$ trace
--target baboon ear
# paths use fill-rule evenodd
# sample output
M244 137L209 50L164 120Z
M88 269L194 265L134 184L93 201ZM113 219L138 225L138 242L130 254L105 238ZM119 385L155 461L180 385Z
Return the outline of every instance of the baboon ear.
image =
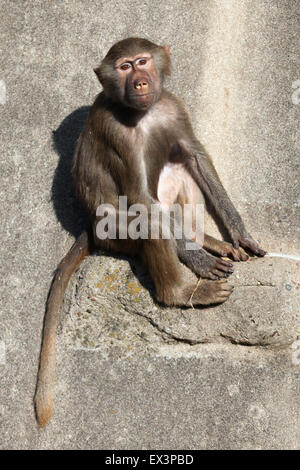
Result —
M93 69L100 83L102 84L102 76L100 67L100 66Z
M100 72L99 68L94 68L93 70L99 79Z
M166 45L168 46L164 46L164 49L169 56L170 54L170 45Z
M97 67L93 69L101 85L102 85L102 81L103 75L101 72L101 67L99 67L101 66Z

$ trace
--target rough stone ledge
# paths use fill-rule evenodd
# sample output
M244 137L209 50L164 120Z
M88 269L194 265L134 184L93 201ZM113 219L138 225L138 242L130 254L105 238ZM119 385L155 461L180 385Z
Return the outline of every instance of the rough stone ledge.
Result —
M109 349L113 343L118 346L123 354L130 354L135 350L157 350L162 344L185 343L192 345L200 343L230 343L250 346L285 347L299 338L300 329L299 268L300 263L296 260L269 257L234 264L234 273L229 280L235 287L233 294L225 304L207 308L169 308L158 305L153 298L153 284L145 269L137 260L117 257L102 254L87 259L74 277L66 293L61 329L67 347L83 349ZM184 275L193 278L196 284L197 278L183 265Z

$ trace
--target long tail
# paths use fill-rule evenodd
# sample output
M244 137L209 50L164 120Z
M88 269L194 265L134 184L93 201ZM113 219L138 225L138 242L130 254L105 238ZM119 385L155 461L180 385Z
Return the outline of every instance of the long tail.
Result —
M39 425L42 427L46 425L52 416L54 383L55 381L56 357L55 345L56 331L60 309L68 282L73 273L87 255L91 253L91 249L88 232L84 231L78 238L67 254L60 263L57 270L51 286L47 302L44 326L42 347L41 352L37 386L35 397L35 402L36 414Z

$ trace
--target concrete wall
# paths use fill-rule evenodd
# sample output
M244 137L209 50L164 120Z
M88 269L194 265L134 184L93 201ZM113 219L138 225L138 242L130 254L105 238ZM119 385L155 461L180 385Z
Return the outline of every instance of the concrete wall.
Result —
M299 261L300 248L297 221L299 166L299 64L298 45L299 3L293 0L149 1L17 1L0 0L0 84L1 264L0 333L1 341L0 447L5 448L294 448L300 445L296 410L299 406L299 365L296 340L299 333ZM91 315L85 319L84 332L101 331L99 345L95 347L76 337L77 322L70 323L66 312L85 311L88 300L84 285L81 298L73 293L81 278L75 277L70 287L58 341L58 372L54 418L46 430L38 430L34 417L33 402L45 301L53 271L85 221L72 195L69 172L75 143L90 104L100 89L92 70L115 41L132 35L143 36L161 44L171 44L173 74L168 86L183 98L193 121L196 133L210 152L225 186L242 215L250 232L268 252L285 254L285 258L268 258L257 264L257 275L247 267L242 268L244 296L230 298L219 325L213 317L220 312L169 313L171 327L153 320L155 309L128 312L131 336L119 340L111 336L115 330L114 319L110 316L105 330L103 324L101 296L92 311L97 313L95 330ZM271 338L270 324L281 334L282 341L267 341L269 347L262 346L264 337ZM275 286L274 293L259 290L266 276ZM196 344L181 341L189 330L198 335ZM149 331L149 343L136 341L143 330ZM85 263L82 272L93 273L95 260ZM209 345L198 341L202 331L207 331ZM251 316L258 319L258 334L252 328ZM242 346L241 331L253 345ZM208 216L207 226L216 233L217 229ZM135 342L129 357L123 351ZM203 324L194 319L204 314Z

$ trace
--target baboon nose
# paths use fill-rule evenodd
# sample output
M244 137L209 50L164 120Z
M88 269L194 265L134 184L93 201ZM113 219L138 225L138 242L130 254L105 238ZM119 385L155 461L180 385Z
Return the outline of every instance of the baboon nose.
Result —
M147 81L145 80L138 80L134 82L134 88L138 90L141 90L146 91L148 89L148 85L149 86Z

